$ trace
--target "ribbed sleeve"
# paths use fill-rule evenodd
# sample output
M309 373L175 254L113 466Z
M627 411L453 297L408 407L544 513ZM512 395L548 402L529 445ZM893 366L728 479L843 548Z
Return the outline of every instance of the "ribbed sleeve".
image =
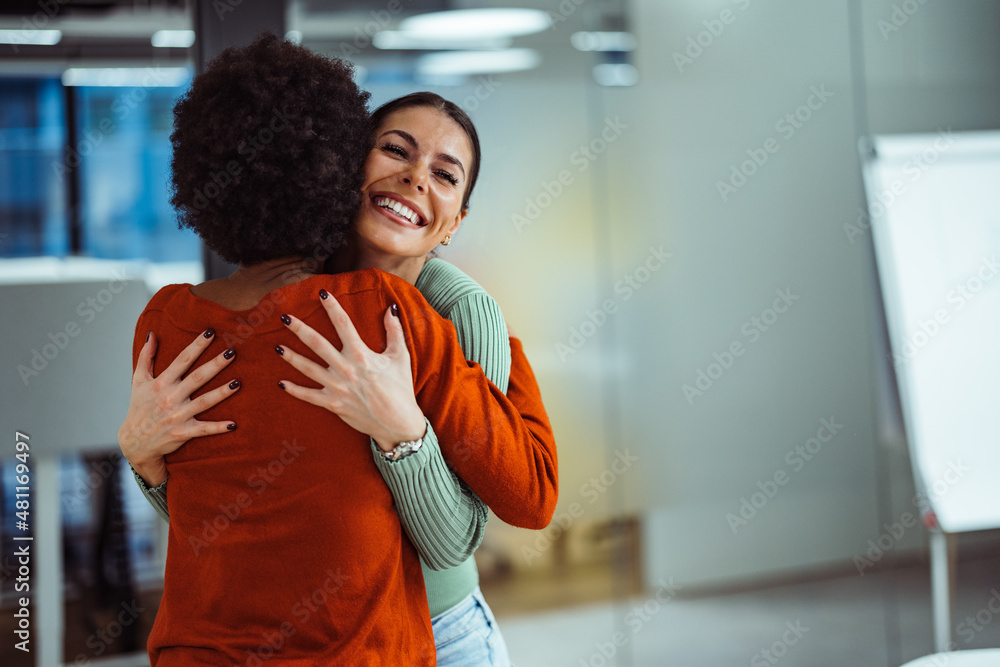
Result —
M457 566L469 558L480 544L484 533L488 512L486 507L447 466L441 453L432 426L428 423L422 446L418 451L395 462L388 461L372 441L373 458L392 494L404 529L428 566L435 570L443 570Z
M132 469L133 475L143 494L147 500L160 517L169 523L169 515L167 505L166 493L168 476L159 486L151 489L139 475Z
M481 542L488 513L487 507L446 464L435 438L433 448L426 452L427 442L418 452L392 464L377 454L377 444L371 442L379 470L391 491L404 528L428 566L435 571L457 566L470 558ZM466 359L479 364L488 379L502 391L506 391L510 372L511 355L505 320L497 303L482 287L458 268L437 258L426 261L415 285L434 310L454 324L459 342ZM425 463L427 469L422 475L419 486L409 479L400 479L413 467L420 469ZM417 459L412 466L406 466L412 459ZM428 435L433 432L429 424Z
M511 365L511 354L506 324L499 305L480 285L458 268L438 258L434 258L427 261L417 280L415 285L435 310L454 324L460 345L467 359L480 365L487 378L503 392L507 391Z

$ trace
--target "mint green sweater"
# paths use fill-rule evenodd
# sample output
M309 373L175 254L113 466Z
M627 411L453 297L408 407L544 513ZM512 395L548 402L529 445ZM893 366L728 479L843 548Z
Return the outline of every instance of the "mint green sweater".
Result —
M446 611L465 598L478 585L478 572L472 555L481 542L488 515L487 508L446 465L432 428L429 423L423 446L416 453L392 463L378 454L377 446L372 442L373 459L394 498L402 526L420 553L431 618ZM479 364L487 377L502 391L506 392L510 372L511 356L506 325L499 307L480 285L456 267L437 257L426 262L415 285L435 310L453 323L466 358ZM169 522L165 482L151 490L139 476L134 476L147 499L161 517Z

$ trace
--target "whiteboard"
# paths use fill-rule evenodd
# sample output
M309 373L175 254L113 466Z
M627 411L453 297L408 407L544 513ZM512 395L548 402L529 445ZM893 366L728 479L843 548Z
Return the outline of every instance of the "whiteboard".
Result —
M1000 132L955 132L943 130L930 134L878 136L862 142L863 171L892 357L917 488L945 533L1000 528Z

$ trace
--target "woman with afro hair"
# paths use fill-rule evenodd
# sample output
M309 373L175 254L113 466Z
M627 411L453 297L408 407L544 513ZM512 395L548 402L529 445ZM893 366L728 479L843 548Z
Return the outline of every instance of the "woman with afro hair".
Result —
M169 286L156 295L137 324L132 400L118 440L149 500L171 524L163 602L149 644L153 664L259 663L273 656L300 664L434 664L435 647L427 639L432 618L438 664L509 664L495 621L480 593L472 554L481 540L487 512L478 494L507 522L530 528L545 527L553 514L557 490L555 445L533 375L517 338L508 339L500 310L477 284L449 264L426 256L436 243L448 243L465 215L481 158L475 130L465 113L436 95L421 92L387 104L368 118L367 94L356 89L348 66L266 35L247 47L227 50L213 61L175 108L173 200L183 224L196 230L208 246L239 267L230 277L192 286ZM287 327L309 348L298 353L279 338ZM233 362L241 377L227 382L215 377ZM454 330L462 347L482 368L465 363ZM219 348L208 362L196 362L210 347ZM358 430L372 437L357 447ZM456 325L447 325L427 302Z

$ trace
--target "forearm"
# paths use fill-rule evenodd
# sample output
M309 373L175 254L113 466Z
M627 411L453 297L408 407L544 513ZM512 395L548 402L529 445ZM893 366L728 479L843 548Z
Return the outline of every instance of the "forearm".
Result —
M518 341L511 339L512 367L508 396L502 393L475 368L460 369L449 390L434 389L425 396L418 392L418 402L436 428L441 448L449 465L500 519L514 526L537 529L547 526L554 514L558 493L557 462L554 438L534 376Z
M422 447L416 452L396 462L390 462L382 455L376 444L372 442L373 458L393 497L403 527L429 568L440 570L455 567L469 558L481 543L488 515L487 507L446 465L433 430L428 424Z

